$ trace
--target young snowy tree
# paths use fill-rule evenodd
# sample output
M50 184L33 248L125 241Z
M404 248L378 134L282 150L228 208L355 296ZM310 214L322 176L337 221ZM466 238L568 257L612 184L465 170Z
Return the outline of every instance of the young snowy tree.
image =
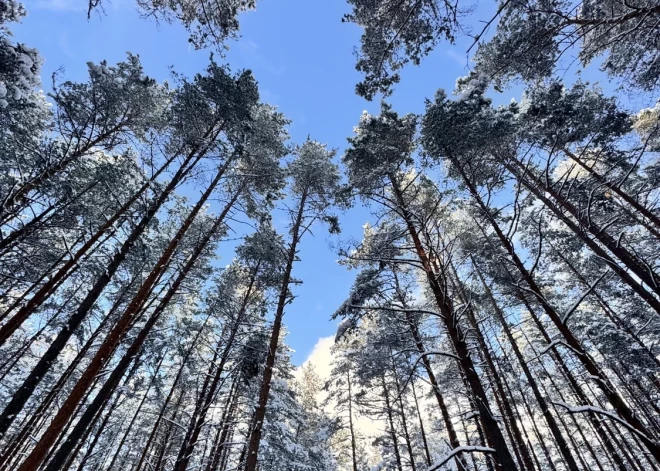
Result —
M356 346L356 339L351 339L344 335L333 347L333 367L330 374L330 379L325 382L324 389L328 394L324 402L325 407L331 409L337 428L337 435L334 444L334 451L339 459L340 469L348 471L359 471L368 469L363 438L356 424L360 408L358 404L356 396L358 392L355 381L350 375L356 371L348 351Z
M298 247L303 236L310 231L312 225L320 220L328 222L330 226L330 233L339 232L337 218L330 213L335 197L339 181L338 167L330 161L335 154L318 142L308 140L294 151L295 158L286 166L289 179L289 202L284 210L289 220L289 239L282 247L285 257L285 263L280 269L281 278L274 315L272 330L258 397L253 419L249 429L250 433L245 458L245 471L256 471L258 464L258 456L264 422L267 412L273 372L276 362L277 351L285 308L293 299L290 286L297 281L292 277L294 263L297 259Z

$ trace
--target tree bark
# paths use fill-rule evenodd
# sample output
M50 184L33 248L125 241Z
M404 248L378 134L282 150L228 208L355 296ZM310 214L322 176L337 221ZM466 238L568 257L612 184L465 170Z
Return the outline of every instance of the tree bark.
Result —
M296 257L298 243L300 239L306 201L308 196L307 190L303 190L291 232L291 240L288 250L286 263L276 309L270 341L257 404L250 430L245 467L245 471L256 471L258 462L258 454L271 384L284 311L289 299L289 287L293 265Z
M433 294L449 337L453 346L461 368L470 387L484 427L484 432L489 446L495 450L496 460L496 469L504 471L517 470L517 466L509 450L500 428L491 411L487 397L473 363L465 340L465 336L453 309L451 301L438 281L438 276L433 269L406 206L401 192L394 176L391 174L390 178L400 214L404 220L414 244L415 250L424 269L429 286Z
M119 342L138 313L140 307L145 301L153 289L155 282L166 269L172 256L197 215L219 182L227 167L223 165L188 217L162 254L158 261L117 323L108 335L92 360L76 384L35 447L22 464L18 471L36 471L43 461L50 448L56 440L61 429L71 416L95 377L109 359L109 354ZM61 449L62 453L67 453L68 450Z

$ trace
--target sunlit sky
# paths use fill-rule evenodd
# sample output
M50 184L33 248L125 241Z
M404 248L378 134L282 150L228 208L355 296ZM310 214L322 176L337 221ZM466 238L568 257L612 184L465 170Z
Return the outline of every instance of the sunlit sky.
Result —
M257 10L240 15L242 38L230 44L225 60L233 70L251 68L259 83L262 100L277 106L292 122L290 129L292 142L300 143L308 136L342 152L362 111L378 112L378 100L369 103L354 94L354 86L360 77L354 69L354 47L359 44L360 28L340 21L350 7L344 0L259 0ZM147 74L161 81L168 78L171 68L189 77L207 66L211 50L196 51L189 46L187 33L179 24L158 24L152 19L141 19L132 0L107 0L103 3L105 14L94 14L88 21L85 0L27 0L28 16L21 25L13 25L15 39L39 50L45 59L42 76L44 90L49 91L53 72L60 70L67 80L81 81L86 79L88 61L98 62L105 59L111 64L124 59L127 51L138 54ZM286 342L295 350L293 361L298 365L308 357L319 340L334 335L335 325L329 317L347 295L355 274L338 265L336 251L330 246L350 237L359 238L370 213L363 208L356 208L341 215L342 235L330 237L324 227L317 227L313 237L304 238L294 276L304 282L293 289L298 298L286 310L285 321L290 333ZM400 113L423 111L425 98L432 98L438 88L453 89L457 77L466 75L468 62L465 53L469 43L465 41L455 46L443 44L419 67L408 67L403 71L401 83L389 100ZM493 2L483 2L485 6L475 10L475 18L486 18ZM232 256L230 243L219 249L221 260L228 263ZM519 97L519 91L511 90L497 98L505 102ZM330 342L321 342L325 349Z

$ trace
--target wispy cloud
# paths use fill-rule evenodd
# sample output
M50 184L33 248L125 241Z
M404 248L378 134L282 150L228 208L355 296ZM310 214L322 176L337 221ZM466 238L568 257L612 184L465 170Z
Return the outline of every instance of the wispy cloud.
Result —
M86 10L86 6L78 0L37 0L34 5L35 9L39 9L55 11L70 11L81 12Z
M60 49L64 55L72 59L75 55L72 49L68 36L68 31L64 31L58 35L58 44Z
M447 56L448 56L455 62L459 65L463 67L467 67L469 62L468 59L467 55L458 53L455 49L451 48L447 50Z
M255 68L259 68L273 75L283 75L286 71L286 67L274 63L262 54L259 50L259 45L254 40L247 38L241 38L241 41L236 44L238 44L238 48L245 56L250 56Z
M280 99L281 97L277 94L265 88L260 88L259 92L262 100L263 101L272 105L277 105L280 103Z

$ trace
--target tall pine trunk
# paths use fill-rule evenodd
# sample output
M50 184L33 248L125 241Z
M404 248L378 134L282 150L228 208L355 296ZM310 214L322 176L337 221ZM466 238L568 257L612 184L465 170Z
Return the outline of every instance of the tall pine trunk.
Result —
M287 259L279 294L263 375L257 404L249 431L249 437L245 460L245 471L256 471L258 462L258 453L270 390L279 339L285 307L289 300L289 288L293 266L296 256L298 243L300 239L306 201L308 196L307 190L304 190L301 196L294 221L291 230L291 240L287 253Z
M196 263L213 236L218 230L224 221L231 208L240 194L240 189L225 207L212 226L197 244L193 252L189 257L186 263L160 302L110 375L101 389L81 417L67 439L60 447L47 467L45 471L57 471L62 462L88 426L97 410L101 408L106 400L112 394L133 358L138 354L149 334L164 312L170 301L176 293L187 276ZM190 214L194 219L194 211ZM213 184L208 188L213 188Z
M402 193L393 174L390 178L400 214L404 220L418 256L425 272L428 284L432 292L441 315L446 330L453 347L460 366L471 389L488 444L495 451L496 470L501 471L517 470L517 466L511 454L498 423L493 414L489 404L488 398L472 361L463 330L453 309L451 301L443 289L426 253L412 218L407 209Z

